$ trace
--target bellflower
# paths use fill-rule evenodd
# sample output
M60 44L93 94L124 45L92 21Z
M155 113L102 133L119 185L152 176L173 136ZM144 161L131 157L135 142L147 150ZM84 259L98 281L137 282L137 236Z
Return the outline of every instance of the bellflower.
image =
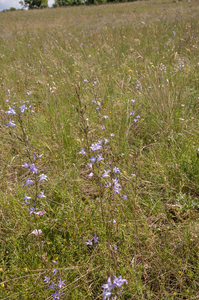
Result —
M33 181L28 178L25 183L24 185L28 187L29 185L33 184Z
M105 159L103 157L102 159L102 154L100 154L99 156L98 154L97 161L101 161Z
M59 271L57 269L53 269L53 275L54 275Z
M58 288L60 288L64 285L66 284L64 284L65 280L62 281L60 277L60 280L58 284Z
M89 148L93 151L96 151L100 149L101 147L102 146L98 143L94 144L91 144L93 145Z
M124 195L121 197L124 201L125 200L127 199L127 195L122 194Z
M104 145L108 143L110 141L108 139L104 139Z
M94 238L94 243L97 243L99 238L99 237L96 236L96 233L94 237L93 240Z
M113 170L115 174L120 173L120 172L119 168L115 167L114 168Z
M30 209L28 208L27 208L30 213L29 214L30 216L33 212L35 215L35 212L36 208L33 208L32 205Z
M45 194L44 196L44 191L42 191L40 195L37 196L40 198L46 198Z
M51 289L55 289L55 286L53 281L52 281L49 287Z
M89 159L93 164L95 162L97 157L93 157L93 156L90 158Z
M92 176L94 175L92 171L88 176L89 178L94 177Z
M49 283L50 279L50 277L45 276L44 282Z
M9 123L6 123L6 125L12 127L16 127L16 124L12 121L11 120L10 118Z
M112 171L109 169L107 170L106 170L104 174L103 173L102 177L109 177L111 176L107 174Z
M25 162L23 166L22 164L22 167L29 168L29 165L26 163Z
M79 153L78 151L78 154L86 155L86 153L82 147L82 149Z
M26 109L28 108L24 105L26 104L23 105L18 108L20 108L20 112L23 113L24 113L25 109Z
M7 110L5 113L16 115L16 113L14 109L9 106L8 112Z
M55 298L53 299L61 299L59 297L62 293L63 292L59 293L56 291L54 292L56 293L51 295Z
M48 179L46 175L42 174L40 176L39 174L39 178L38 182L42 181L40 180L44 180L48 181Z
M93 245L92 241L93 239L89 240L87 241L89 242L86 242L87 245L92 246Z
M33 163L29 165L30 170L34 173L32 174L37 173L38 169L36 168L34 163Z
M119 276L118 279L115 275L115 278L113 282L115 285L121 288L124 283L128 284L128 281L126 279L122 279L122 276Z

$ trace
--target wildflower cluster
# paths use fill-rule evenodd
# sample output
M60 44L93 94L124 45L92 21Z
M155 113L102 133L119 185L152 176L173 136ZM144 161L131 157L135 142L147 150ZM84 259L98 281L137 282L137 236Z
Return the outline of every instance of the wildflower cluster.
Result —
M24 195L23 201L27 206L27 210L29 211L29 215L33 214L41 216L45 214L45 210L36 211L36 204L38 198L46 198L44 191L40 191L39 185L43 181L48 181L47 175L43 174L38 175L39 170L35 164L42 156L42 154L37 156L34 152L31 156L31 151L29 143L28 135L26 134L26 130L24 125L22 116L26 113L33 113L34 111L31 107L30 100L27 100L25 103L18 107L15 107L17 103L13 103L12 108L9 104L8 110L4 112L9 115L13 115L16 120L14 121L10 119L8 123L5 124L9 127L18 127L17 135L15 134L25 147L23 150L25 155L28 162L24 162L22 167L28 169L30 174L23 185L28 189L32 186L34 186L34 190L31 191L35 193L33 197L29 196L29 193ZM35 229L32 233L36 235L40 234L41 230ZM10 97L10 90L8 90L8 94ZM17 120L19 126L15 125ZM9 102L8 98L5 102ZM31 94L28 92L28 97Z
M53 269L52 276L54 277L52 280L50 276L46 276L44 277L44 281L47 285L48 284L49 289L55 290L54 291L54 295L53 293L52 296L54 299L60 299L60 297L63 292L62 290L61 292L61 288L65 285L65 280L62 280L59 274L57 277L57 279L55 275L59 272L58 271L57 269Z
M86 145L77 154L84 156L87 178L96 186L97 184L101 197L101 205L100 210L102 214L102 218L107 225L109 223L115 224L116 223L111 206L114 201L114 197L119 196L123 201L127 199L127 195L125 193L121 194L123 184L121 181L121 172L119 166L115 162L114 158L112 155L113 140L116 134L112 133L108 134L107 129L109 120L109 116L105 115L103 117L102 112L103 108L98 101L92 99L92 103L96 106L96 112L98 115L100 126L103 131L102 132L101 138L93 142L89 135L90 131L88 123L88 119L85 115L85 111L81 110L82 104L79 93L77 92L80 108L76 110L80 113L83 125L82 130L85 134ZM115 286L122 287L122 284L127 281L120 276L115 278L112 284L111 282L111 278L108 279L108 284L102 286L103 288L103 300L108 299L111 295L111 291ZM139 114L136 116L133 107L135 103L135 99L131 99L131 108L129 116L133 123L138 123L140 118ZM93 241L95 244L99 238L95 237L85 243L88 245L93 247ZM107 236L109 240L109 244L111 243L109 231L111 230L111 226L106 226L107 230ZM105 200L108 200L109 205L105 209L103 208ZM104 220L103 210L105 211L107 216ZM116 243L113 249L118 250ZM136 174L131 174L132 178L134 178ZM121 153L121 157L123 157L125 153ZM85 79L84 82L88 82ZM113 298L117 300L117 297Z
M112 289L117 286L117 287L121 288L120 294L123 291L122 286L124 283L128 284L128 281L126 279L122 279L122 276L116 277L117 276L113 276L115 277L112 284L111 277L108 278L107 284L102 285L103 291L103 295L102 293L103 299L103 300L110 299L108 298L112 296ZM117 296L116 295L115 297L111 299L115 300L117 299Z

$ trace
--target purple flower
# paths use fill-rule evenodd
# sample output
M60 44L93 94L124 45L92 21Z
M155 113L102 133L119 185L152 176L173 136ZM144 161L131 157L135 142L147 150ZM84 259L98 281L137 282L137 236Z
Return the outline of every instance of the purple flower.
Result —
M106 188L111 187L112 184L110 182L109 184L105 184L104 188L105 187Z
M8 90L8 95L10 95L10 90L8 88L7 92Z
M139 83L136 85L136 89L139 89L140 88L140 84Z
M100 149L101 147L101 145L99 143L99 142L95 144L91 144L93 145L89 148L93 151L96 151Z
M115 134L111 133L110 135L111 137L115 136Z
M52 295L54 298L55 299L60 299L59 296L63 293L58 293L56 290L54 295L53 293Z
M102 177L109 177L111 176L107 174L112 171L109 169L107 170L106 170L104 174L103 173Z
M110 141L108 139L104 139L104 145L108 143Z
M86 242L87 245L92 246L93 245L92 241L93 239L89 240L87 241L89 242Z
M137 175L135 174L131 174L133 178Z
M121 286L125 283L128 284L128 281L126 279L122 279L122 276L119 276L118 279L115 275L115 278L113 282L116 286L121 287L123 287Z
M105 130L106 129L105 126L102 126L102 129Z
M9 105L9 107L8 111L4 112L6 113L16 115L16 113L14 109L12 109Z
M130 115L132 115L132 117L135 113L136 112L131 110Z
M96 100L91 101L96 104L97 103Z
M89 81L86 79L84 79L85 84L87 82Z
M105 284L102 286L103 290L103 300L105 300L111 296L111 291L115 286L117 284L113 283L112 285L111 279L109 276L107 283L108 284Z
M115 174L119 173L120 175L120 171L119 168L115 167L114 166L113 172L114 170Z
M50 279L50 277L45 276L44 282L49 283Z
M135 117L138 119L141 117L139 115Z
M9 123L6 123L6 125L12 127L16 127L16 124L12 121L11 120L10 118Z
M136 123L138 120L139 119L136 119L132 120Z
M125 154L123 153L121 153L122 158Z
M133 99L131 100L133 104L135 103L135 99Z
M89 178L94 177L92 176L94 175L92 171L88 176Z
M97 85L97 81L94 81L94 85L96 86Z
M62 281L60 277L60 280L58 284L58 288L60 289L63 285L66 285L64 284L65 280Z
M54 275L59 271L57 269L53 269L53 275Z
M82 149L79 153L78 151L78 154L86 155L86 153L82 147Z
M28 187L29 185L33 184L33 181L28 178L25 183L24 185Z
M26 204L30 204L30 203L26 201L31 199L31 197L30 197L25 194L23 199L23 201L24 199Z
M112 219L112 218L107 222L113 222L115 224L116 223L115 219Z
M37 173L38 169L36 168L34 163L33 163L29 165L30 170L34 173L32 174Z
M51 289L55 289L55 286L53 281L52 281L49 287Z
M107 119L109 117L107 116L103 116L104 119Z
M27 208L30 213L29 214L30 216L33 212L35 215L35 212L36 208L33 208L31 205L31 208Z
M127 199L127 195L122 194L124 195L121 197L124 201L125 200Z
M40 195L37 196L40 198L46 198L45 194L44 196L44 191L42 191Z
M114 245L114 249L117 251L118 250L117 245Z
M23 113L24 113L25 109L26 109L28 108L24 105L26 104L23 105L18 108L20 108L20 112Z
M97 157L97 161L101 161L105 159L103 157L102 159L102 154L101 154Z
M29 165L26 163L25 162L23 166L22 164L22 167L29 168Z
M93 156L90 158L88 159L93 163L95 163L97 157L93 157Z
M48 179L46 175L42 174L39 176L39 178L38 182L42 181L40 180L44 180L48 181Z
M94 239L94 243L97 243L99 238L100 237L96 237L96 234L93 239Z

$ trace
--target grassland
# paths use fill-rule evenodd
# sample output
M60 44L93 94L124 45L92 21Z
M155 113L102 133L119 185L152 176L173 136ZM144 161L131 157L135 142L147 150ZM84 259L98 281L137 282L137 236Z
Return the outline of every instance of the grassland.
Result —
M11 12L0 14L0 113L1 117L0 154L0 205L1 209L0 236L0 299L55 299L55 293L43 279L49 276L56 284L58 273L65 282L61 289L60 299L102 299L102 285L107 282L108 277L121 276L129 282L123 285L123 292L116 286L111 293L121 299L155 299L160 300L197 299L199 287L199 123L199 5L198 1L184 2L159 1L137 2L124 4ZM42 216L29 213L30 205L25 204L23 199L25 194L32 197L31 206L47 213ZM102 153L103 161L94 162L91 170L87 165L91 156L98 157ZM22 167L23 163L34 164L39 169L34 175L30 168ZM93 152L90 147L99 140L103 141L99 150ZM91 246L85 244L96 235L100 239ZM117 178L120 189L114 194L113 180ZM30 187L23 186L28 177L34 182ZM37 182L40 174L45 174L49 179ZM11 118L17 127L5 126ZM22 114L18 108L24 104L28 107ZM9 106L15 109L16 115L8 114ZM35 229L43 231L37 236L31 233ZM108 168L110 177L101 177ZM43 190L46 197L37 197ZM55 268L59 271L55 275L51 274ZM82 148L87 155L79 154ZM105 146L104 138L110 140ZM115 166L120 170L115 174ZM103 187L111 183L110 187Z

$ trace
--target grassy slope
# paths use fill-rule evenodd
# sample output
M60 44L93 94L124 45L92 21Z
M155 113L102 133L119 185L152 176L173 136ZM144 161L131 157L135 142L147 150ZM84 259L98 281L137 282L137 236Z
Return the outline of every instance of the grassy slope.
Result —
M199 35L198 30L199 6L197 1L177 3L154 1L89 7L76 7L36 11L0 13L0 62L2 72L0 76L1 115L0 164L0 202L1 208L0 245L0 272L1 276L0 299L52 299L51 292L43 282L45 275L52 276L52 270L56 265L65 283L63 299L101 299L102 286L113 273L128 280L120 299L194 299L198 294L199 258L198 223L199 193L199 161L197 150L199 146L198 127L198 81ZM21 134L18 126L12 130L4 127L10 117L4 112L9 108L6 99L19 105L30 99L35 114L27 114L24 122L32 153L44 154L37 164L39 172L47 175L50 181L42 183L41 190L45 190L46 198L41 198L37 205L38 209L45 209L47 214L41 217L30 216L22 200L27 191L23 184L31 173L20 166L27 160L24 154L24 146L16 136ZM112 192L99 187L97 174L101 175L107 167L102 163L95 171L95 179L88 179L87 159L77 154L87 144L82 118L89 118L88 145L104 137L110 137L110 133L115 133L104 155L106 162L110 160L123 172L119 175L122 186L121 194L113 197ZM86 246L85 242L96 234L100 241L92 247ZM139 122L134 124L133 117L129 116L131 109L141 116ZM42 229L42 235L38 237L30 234L35 228ZM101 117L92 100L100 101ZM76 95L80 85L80 104ZM121 200L122 193L128 196L126 201ZM117 223L113 224L108 222L113 216ZM107 120L103 120L102 115L110 116ZM106 131L100 129L106 122ZM130 99L136 99L134 107ZM131 173L136 173L136 178L132 178ZM11 89L10 97L6 89ZM35 192L31 187L28 193ZM113 249L116 243L119 250ZM90 82L84 83L85 77Z

